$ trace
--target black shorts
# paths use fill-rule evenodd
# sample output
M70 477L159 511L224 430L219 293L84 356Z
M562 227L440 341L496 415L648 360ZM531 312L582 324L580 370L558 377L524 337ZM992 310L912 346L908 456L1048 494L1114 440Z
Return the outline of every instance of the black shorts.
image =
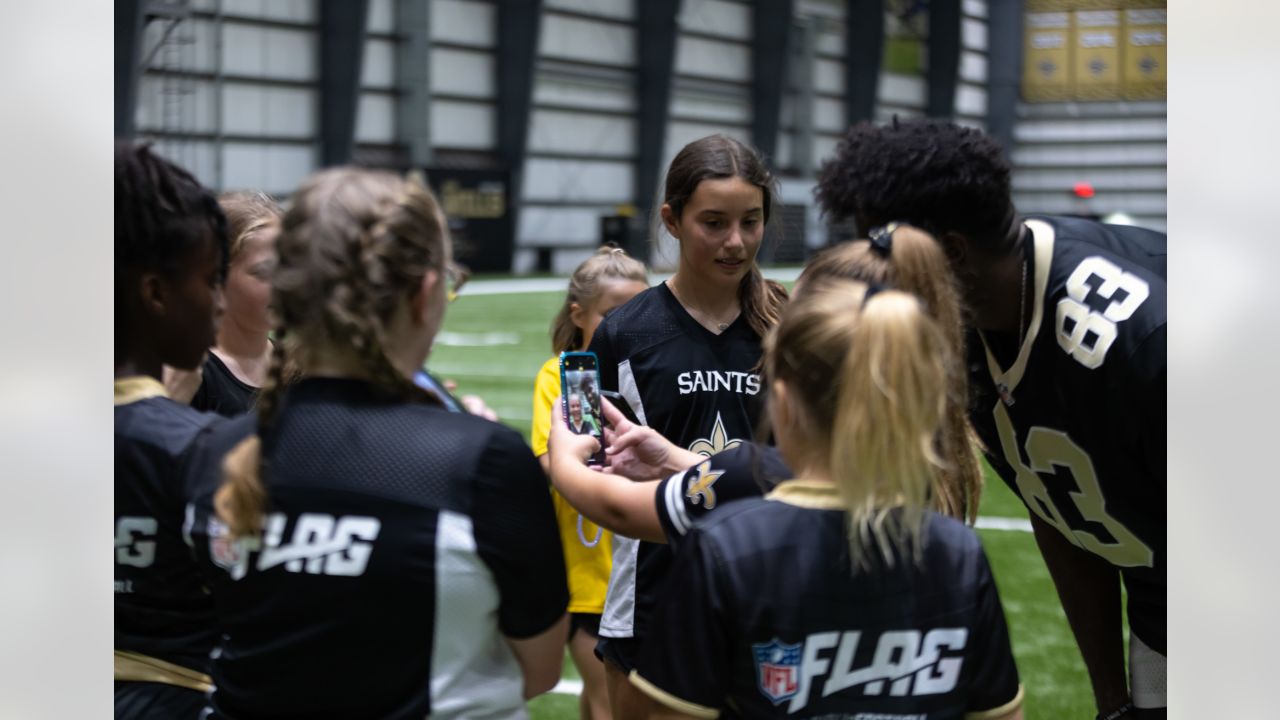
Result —
M149 720L153 719L196 720L200 717L208 701L204 692L162 683L135 681L114 681L114 717L118 720Z
M570 613L570 625L569 638L572 639L577 631L581 630L593 638L599 638L599 628L602 615L589 613Z
M638 658L638 644L634 638L617 638L601 637L596 647L595 654L603 661L610 663L627 675L634 669Z

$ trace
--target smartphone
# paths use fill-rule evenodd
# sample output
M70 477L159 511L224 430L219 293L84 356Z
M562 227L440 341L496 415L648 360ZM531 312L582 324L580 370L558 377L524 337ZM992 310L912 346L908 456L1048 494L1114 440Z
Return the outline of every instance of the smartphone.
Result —
M635 425L643 425L624 396L616 392L601 389L600 394L620 411L628 421Z
M600 401L600 381L597 355L590 352L563 352L560 357L561 385L564 419L570 430L578 434L590 434L601 443L601 450L589 460L589 464L604 465L603 417Z

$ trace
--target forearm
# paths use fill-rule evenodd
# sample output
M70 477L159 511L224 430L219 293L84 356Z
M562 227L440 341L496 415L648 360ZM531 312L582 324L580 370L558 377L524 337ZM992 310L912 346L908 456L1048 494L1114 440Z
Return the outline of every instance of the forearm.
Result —
M655 501L657 481L635 482L621 476L594 471L568 457L550 453L550 473L553 485L565 500L589 520L619 535L655 542L665 542L665 536L658 518Z
M1123 648L1119 572L1114 566L1102 559L1069 543L1058 530L1046 524L1033 514L1031 518L1036 539L1058 592L1064 610L1090 677L1098 710L1105 712L1124 704L1129 698Z

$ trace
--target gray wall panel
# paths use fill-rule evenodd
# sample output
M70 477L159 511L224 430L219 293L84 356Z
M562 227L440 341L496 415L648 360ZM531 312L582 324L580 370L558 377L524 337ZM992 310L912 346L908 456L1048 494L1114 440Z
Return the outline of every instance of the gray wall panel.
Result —
M493 106L477 103L461 102L436 99L431 103L430 118L432 141L433 146L473 150L490 150L496 146L496 128Z
M493 3L476 0L430 0L430 31L432 40L490 47L494 45L495 31L495 8Z
M604 157L627 157L635 153L635 119L618 116L592 115L581 113L534 109L531 118L529 140L529 151L532 156L540 153L566 153L598 155Z

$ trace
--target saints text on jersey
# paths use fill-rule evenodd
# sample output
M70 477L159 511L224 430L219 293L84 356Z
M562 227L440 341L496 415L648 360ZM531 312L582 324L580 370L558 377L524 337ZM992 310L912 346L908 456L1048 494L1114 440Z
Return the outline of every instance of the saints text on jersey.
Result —
M820 698L860 687L861 695L898 697L940 694L954 690L960 677L963 659L959 654L966 645L968 630L964 628L936 628L924 633L916 629L887 631L878 636L869 664L855 668L855 659L863 642L870 650L871 638L864 638L862 631L832 631L809 634L801 643L787 644L775 639L769 643L759 643L752 646L760 692L776 705L789 700L787 712L792 715L809 705L812 692L821 685ZM943 651L954 653L944 658Z
M716 392L723 391L755 395L760 391L760 375L753 373L734 371L708 371L696 370L680 373L677 378L679 394L686 395L698 392Z

